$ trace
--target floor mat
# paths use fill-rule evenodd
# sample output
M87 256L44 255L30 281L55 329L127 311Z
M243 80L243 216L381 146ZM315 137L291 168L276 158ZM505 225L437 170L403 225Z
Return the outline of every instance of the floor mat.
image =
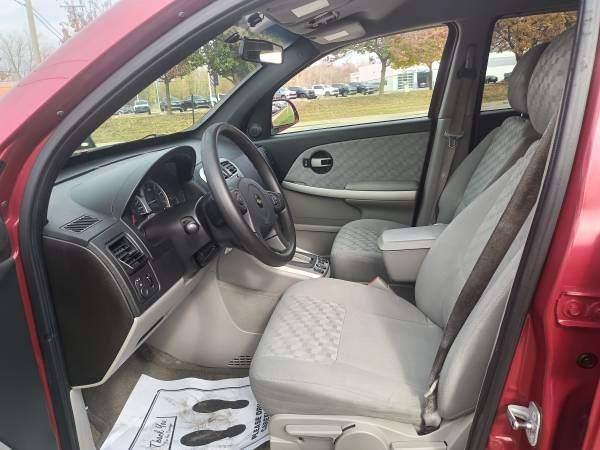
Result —
M96 446L100 448L115 423L132 391L140 377L143 374L162 380L175 380L187 378L218 379L240 378L248 376L248 369L220 369L206 368L181 361L168 354L159 351L151 347L144 345L124 363L122 367L103 384L96 387L82 390L87 407Z
M268 418L257 403L251 391L248 377L220 380L206 380L195 378L167 381L158 380L142 374L131 393L112 430L102 446L102 450L125 449L135 450L151 448L165 450L187 450L191 448L253 449L268 441Z

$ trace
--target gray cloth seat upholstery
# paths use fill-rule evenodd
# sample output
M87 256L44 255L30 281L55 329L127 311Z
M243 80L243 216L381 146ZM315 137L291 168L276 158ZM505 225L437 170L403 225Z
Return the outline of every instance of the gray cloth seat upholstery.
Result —
M542 44L533 48L519 60L509 80L508 100L512 108L523 115L509 117L497 128L490 132L461 163L449 179L439 199L438 206L437 223L448 223L512 165L539 136L526 116L528 111L527 104L528 85L533 70L547 44ZM355 281L366 282L371 280L376 276L386 276L382 253L377 246L377 240L383 231L408 226L397 222L373 219L359 219L344 225L340 230L334 241L331 254L333 275L337 278Z
M323 279L312 282L301 282L288 289L275 311L252 364L252 389L263 406L271 413L286 412L292 403L294 413L312 414L316 413L344 414L354 409L364 415L398 420L418 424L422 393L426 390L422 369L431 365L443 331L413 305L397 297L390 291L341 280ZM406 366L401 363L410 357L415 365ZM361 328L369 333L360 333Z
M463 208L441 234L424 260L416 279L415 306L386 289L335 279L320 279L300 282L287 290L276 307L253 358L250 371L251 387L260 404L270 414L296 414L362 416L390 419L415 425L419 424L428 375L444 329L460 292L494 230L539 142L535 141L514 165L472 202ZM474 410L489 358L532 220L532 211L455 340L442 369L438 386L438 410L443 420L453 420ZM535 94L529 101L534 126L540 135L545 131L558 108L568 69L568 62L574 34L568 31L551 44L541 58L543 65L532 77ZM549 89L544 81L545 77L554 77ZM543 96L550 96L554 101L549 103Z

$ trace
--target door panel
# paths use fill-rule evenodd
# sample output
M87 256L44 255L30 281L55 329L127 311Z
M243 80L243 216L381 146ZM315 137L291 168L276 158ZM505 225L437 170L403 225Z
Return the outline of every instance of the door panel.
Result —
M14 260L10 256L9 243L2 220L0 218L0 340L4 343L0 358L0 409L0 447L4 444L13 449L52 449L57 448L48 413L43 389L34 355L18 284Z
M370 192L395 192L395 189L382 188L377 190L371 189L368 184L374 185L381 182L394 183L411 182L417 184L420 179L426 152L429 132L416 133L377 137L354 140L321 145L309 148L299 155L285 177L285 181L330 190L348 190ZM331 166L306 167L314 156L321 160L331 157ZM408 189L402 188L401 192L415 188L409 185ZM359 184L364 184L364 189L360 188ZM319 154L326 157L318 158Z
M299 248L327 255L337 232L345 223L362 218L373 218L397 221L408 225L412 223L428 149L431 125L428 118L397 121L288 133L257 142L267 150L277 167L296 225Z

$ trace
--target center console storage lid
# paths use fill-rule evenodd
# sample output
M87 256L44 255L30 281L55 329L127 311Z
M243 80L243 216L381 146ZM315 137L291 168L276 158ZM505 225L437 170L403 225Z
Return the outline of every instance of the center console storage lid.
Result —
M447 225L439 223L430 226L410 227L388 230L384 231L378 239L378 248L384 252L389 251L399 251L417 249L430 248Z

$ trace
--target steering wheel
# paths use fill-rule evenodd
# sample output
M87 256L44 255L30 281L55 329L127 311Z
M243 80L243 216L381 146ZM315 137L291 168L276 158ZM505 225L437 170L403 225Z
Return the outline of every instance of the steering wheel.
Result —
M207 128L202 137L201 157L206 179L218 208L225 222L239 241L244 249L265 264L276 267L284 265L290 261L295 253L296 243L295 229L292 217L279 183L270 166L253 142L241 130L227 123L216 123ZM224 177L218 155L218 142L222 136L232 140L248 158L264 182L266 189L252 179L245 177L241 178L237 187L229 187Z

